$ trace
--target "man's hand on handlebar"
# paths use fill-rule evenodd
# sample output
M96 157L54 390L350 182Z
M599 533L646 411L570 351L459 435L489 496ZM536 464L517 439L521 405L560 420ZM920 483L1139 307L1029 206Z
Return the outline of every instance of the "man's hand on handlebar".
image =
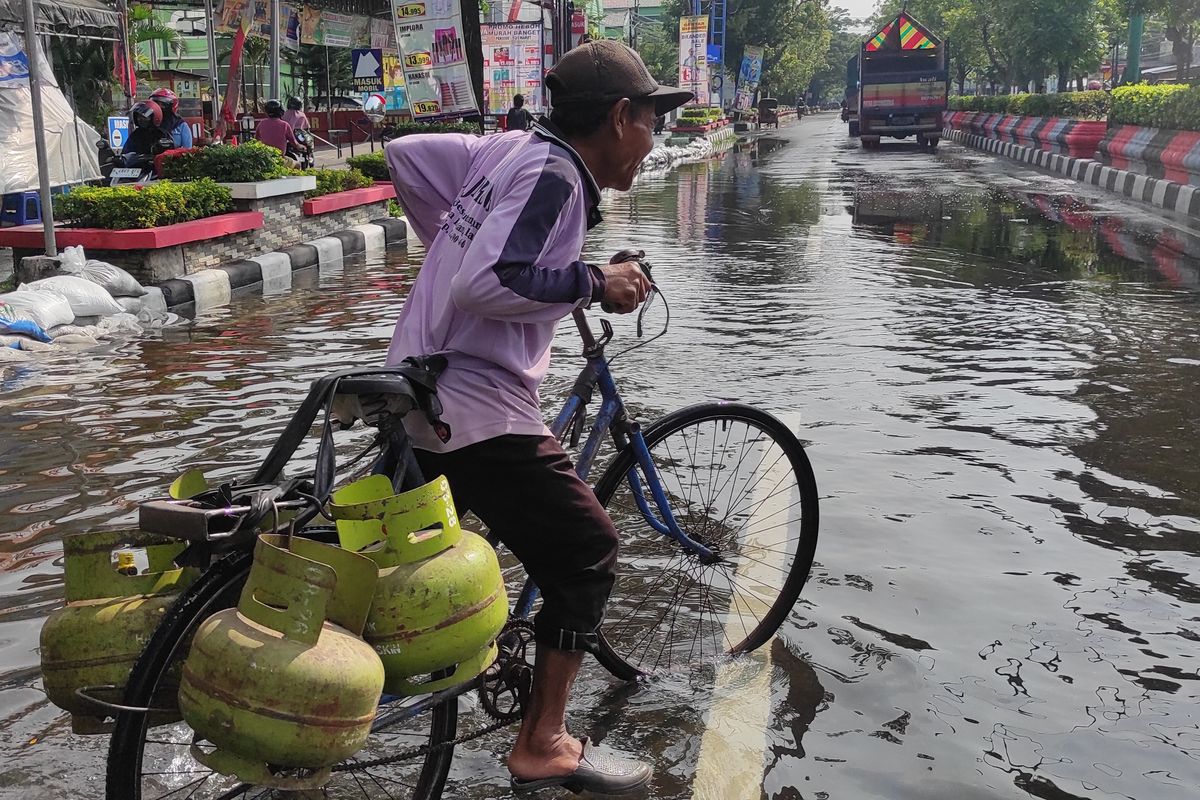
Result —
M651 292L651 281L637 261L624 261L620 263L612 263L600 267L606 279L605 291L601 307L607 312L625 314L635 311Z

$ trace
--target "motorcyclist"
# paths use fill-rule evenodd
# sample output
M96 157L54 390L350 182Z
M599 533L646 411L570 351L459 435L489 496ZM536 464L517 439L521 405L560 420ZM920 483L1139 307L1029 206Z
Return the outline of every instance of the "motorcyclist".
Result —
M121 164L128 167L139 166L153 158L156 147L161 140L171 138L163 128L163 113L161 108L156 102L142 101L135 104L130 110L129 116L130 124L130 135L123 148L121 156Z
M310 129L310 123L303 109L303 101L297 96L293 96L288 99L287 104L287 109L282 118L292 126L293 131L307 130Z
M256 131L256 138L260 141L279 150L287 159L295 161L291 154L299 152L300 146L296 139L291 125L283 119L284 111L283 105L276 99L271 99L266 102L265 107L267 117L259 122Z
M179 98L172 90L164 88L160 88L153 91L150 96L150 100L158 105L162 111L163 120L161 126L176 148L189 148L193 146L193 136L189 125L177 113Z

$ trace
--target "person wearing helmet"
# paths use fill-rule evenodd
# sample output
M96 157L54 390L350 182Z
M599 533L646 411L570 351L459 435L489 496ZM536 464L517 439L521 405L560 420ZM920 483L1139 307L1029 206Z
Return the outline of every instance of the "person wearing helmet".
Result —
M179 98L174 92L166 88L160 88L153 91L149 99L160 107L163 119L160 127L172 141L175 148L189 148L193 146L193 139L190 127L177 113Z
M153 156L155 147L162 139L170 137L163 129L163 115L161 107L156 102L142 101L135 104L130 110L129 116L130 126L130 134L122 150L121 161L124 166L136 166Z
M256 131L256 138L263 143L275 148L286 158L294 161L289 154L289 148L298 151L300 146L296 139L291 125L283 119L284 109L281 103L276 99L270 99L265 103L266 118L259 121Z
M287 109L282 118L289 123L294 131L306 130L310 129L310 125L306 115L303 110L303 102L299 97L293 96L287 100Z

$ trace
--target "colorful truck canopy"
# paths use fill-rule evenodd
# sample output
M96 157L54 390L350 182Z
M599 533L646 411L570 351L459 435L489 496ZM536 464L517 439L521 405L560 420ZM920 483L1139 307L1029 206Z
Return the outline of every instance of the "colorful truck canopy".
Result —
M876 35L867 41L864 49L868 52L924 50L936 49L940 45L940 41L919 23L906 14L901 14L878 31Z

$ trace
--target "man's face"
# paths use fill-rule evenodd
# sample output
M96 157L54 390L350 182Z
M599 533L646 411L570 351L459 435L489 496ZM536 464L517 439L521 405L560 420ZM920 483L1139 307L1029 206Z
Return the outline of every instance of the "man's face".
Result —
M622 191L629 191L640 166L653 147L653 130L655 118L655 110L653 104L639 104L627 103L614 110L615 116L612 128L614 135L609 186Z

